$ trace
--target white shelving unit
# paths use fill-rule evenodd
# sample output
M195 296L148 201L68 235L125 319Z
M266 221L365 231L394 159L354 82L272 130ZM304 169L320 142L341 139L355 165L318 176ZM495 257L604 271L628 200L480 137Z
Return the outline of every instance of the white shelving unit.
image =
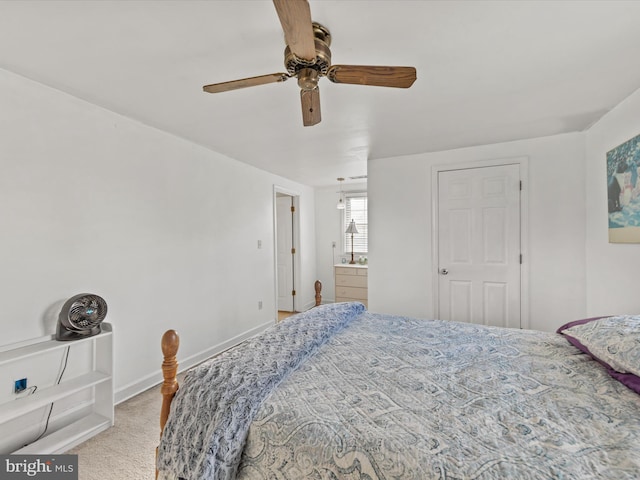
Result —
M56 350L63 352L66 347L74 348L81 344L90 345L92 352L92 364L89 372L66 379L63 377L59 384L36 390L33 394L8 401L0 404L0 428L6 423L83 391L89 391L91 399L89 412L67 424L55 429L38 440L16 451L3 453L30 454L55 454L64 452L113 425L114 421L113 366L113 339L111 323L102 323L100 334L88 338L70 341L58 341L53 338L38 341L34 343L4 350L0 354L0 367L14 363L29 361L35 357L44 355Z

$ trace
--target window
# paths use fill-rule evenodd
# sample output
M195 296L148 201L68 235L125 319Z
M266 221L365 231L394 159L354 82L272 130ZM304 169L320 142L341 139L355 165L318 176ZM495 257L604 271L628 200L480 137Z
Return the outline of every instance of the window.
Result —
M345 206L343 220L343 232L345 232L352 219L355 221L358 233L353 235L353 253L363 255L368 253L368 227L367 196L366 192L357 193L351 192L345 192ZM344 233L344 252L350 254L351 252L351 234Z

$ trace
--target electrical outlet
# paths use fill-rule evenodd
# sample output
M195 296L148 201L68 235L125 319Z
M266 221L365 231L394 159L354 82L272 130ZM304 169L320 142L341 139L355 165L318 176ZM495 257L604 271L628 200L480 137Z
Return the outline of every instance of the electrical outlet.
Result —
M15 380L14 387L14 393L20 393L27 389L27 378L21 378L23 379Z

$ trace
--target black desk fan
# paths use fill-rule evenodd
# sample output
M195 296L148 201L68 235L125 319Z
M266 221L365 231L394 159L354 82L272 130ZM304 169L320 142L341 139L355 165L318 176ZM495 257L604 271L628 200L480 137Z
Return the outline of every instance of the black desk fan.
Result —
M66 301L61 310L58 321L56 333L56 339L62 341L66 341L89 337L101 333L100 323L105 319L107 312L107 305L104 299L97 295L84 293L77 295Z

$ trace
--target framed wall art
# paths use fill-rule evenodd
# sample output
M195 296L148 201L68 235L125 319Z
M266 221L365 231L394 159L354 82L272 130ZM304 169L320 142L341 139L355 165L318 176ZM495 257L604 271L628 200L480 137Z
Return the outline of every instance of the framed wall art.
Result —
M607 171L608 215L609 243L640 243L640 134L606 153Z

